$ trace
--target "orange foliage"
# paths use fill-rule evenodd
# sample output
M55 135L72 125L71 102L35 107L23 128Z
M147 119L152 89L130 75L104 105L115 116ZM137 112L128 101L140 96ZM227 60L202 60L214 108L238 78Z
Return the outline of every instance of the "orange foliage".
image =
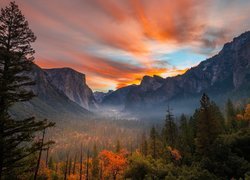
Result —
M245 108L245 110L243 114L239 114L237 115L237 119L240 120L247 121L249 124L250 127L250 104L247 104Z
M244 118L245 120L250 121L250 104L247 104L246 108L245 109Z
M112 175L112 178L115 179L116 179L117 176L121 175L124 171L127 165L127 158L126 160L127 153L125 150L121 150L121 152L119 153L115 153L111 151L104 150L99 153L100 164L103 171L103 176L106 178L111 178L110 175Z
M168 146L168 150L170 151L171 155L172 156L174 160L178 161L182 158L180 153L177 149L171 148L173 147Z

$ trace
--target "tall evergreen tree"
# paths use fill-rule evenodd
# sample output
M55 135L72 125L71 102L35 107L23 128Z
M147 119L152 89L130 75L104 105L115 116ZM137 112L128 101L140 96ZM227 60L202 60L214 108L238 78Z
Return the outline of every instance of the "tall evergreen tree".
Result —
M34 51L31 45L35 40L36 38L28 25L28 22L22 14L15 2L11 2L7 7L1 9L0 20L0 179L4 176L11 174L22 167L22 168L27 170L29 162L27 162L29 157L40 149L40 144L33 143L34 136L37 131L41 131L48 127L53 126L53 123L48 123L46 120L42 121L35 121L34 117L27 118L23 120L16 121L10 116L9 111L12 105L18 102L27 101L31 99L34 95L32 91L28 91L26 87L34 84L33 80L26 74L31 71ZM45 142L43 145L47 145Z
M156 148L157 134L155 127L154 126L151 128L150 135L150 149L151 155L155 160L156 156Z
M173 147L175 147L176 143L177 135L177 127L174 121L174 117L169 107L168 106L165 122L164 132L163 135L164 133L164 138L166 145Z
M182 151L190 151L190 147L192 143L192 138L191 127L190 129L188 121L185 115L183 114L182 113L180 120L180 124L179 141L179 146L180 146Z
M163 152L162 151L162 143L161 143L159 135L157 131L156 130L155 126L154 125L151 129L150 133L149 144L149 153L147 153L153 157L151 158L158 159Z
M211 103L209 97L205 94L204 93L200 101L201 105L201 106L198 113L197 126L197 137L196 141L197 151L200 155L207 156L209 155L211 151L211 147L216 139L220 132L220 123L216 113L215 112L214 103Z

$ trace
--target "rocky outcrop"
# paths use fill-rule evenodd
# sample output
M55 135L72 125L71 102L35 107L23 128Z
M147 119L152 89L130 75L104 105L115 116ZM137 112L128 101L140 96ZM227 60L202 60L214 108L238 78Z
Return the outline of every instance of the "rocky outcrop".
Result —
M12 115L18 118L24 118L28 116L34 116L40 119L47 118L53 121L63 120L67 119L80 119L87 116L91 116L91 113L87 110L71 100L64 92L59 90L55 85L51 83L51 79L45 71L36 65L34 64L33 68L29 75L37 84L28 88L33 91L36 96L31 100L27 102L21 103L16 103L14 107L13 107L11 111Z
M52 69L44 69L44 70L47 74L49 78L50 83L54 85L57 89L64 93L68 98L78 104L84 108L89 110L96 107L96 102L92 91L88 86L86 83L86 79L84 74L78 72L70 68L56 68Z

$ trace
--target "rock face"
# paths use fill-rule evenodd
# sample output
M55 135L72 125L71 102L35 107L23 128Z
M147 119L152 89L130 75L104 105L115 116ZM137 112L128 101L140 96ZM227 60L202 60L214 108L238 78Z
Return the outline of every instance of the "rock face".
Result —
M188 99L195 97L197 102L202 92L207 92L210 96L225 97L224 99L235 95L242 96L247 93L249 94L250 80L250 32L246 32L236 38L234 38L232 42L226 43L221 51L216 55L200 63L199 65L188 70L185 74L174 77L170 77L165 79L157 76L151 77L147 76L143 77L141 84L128 89L123 95L119 93L121 97L119 98L115 98L109 97L113 94L117 94L121 89L119 89L105 98L114 104L120 103L124 103L125 108L128 110L149 107L154 107L163 105L168 103L177 104L179 100ZM186 106L193 105L190 101ZM123 98L123 102L119 100ZM180 106L185 104L179 104Z
M48 74L49 80L56 88L62 92L71 100L78 104L84 108L89 110L96 107L96 102L92 91L88 86L86 83L85 75L74 70L70 68L56 68L54 69L44 69L44 71Z
M92 113L80 106L69 98L64 92L59 89L51 82L50 75L42 69L35 64L32 71L28 74L32 77L31 78L35 80L36 84L30 88L37 96L28 102L21 103L17 103L13 108L11 112L13 116L15 116L19 118L23 118L29 116L34 116L40 119L47 118L53 121L66 119L70 119L74 118L79 119L91 115Z
M103 105L114 106L119 106L124 107L126 100L126 98L129 92L137 86L135 85L131 85L123 88L121 88L111 93L103 98L102 103Z
M109 91L105 93L106 92L101 92L97 91L95 92L94 93L95 100L96 100L98 104L101 104L104 98L109 95L113 92L113 90L109 90Z

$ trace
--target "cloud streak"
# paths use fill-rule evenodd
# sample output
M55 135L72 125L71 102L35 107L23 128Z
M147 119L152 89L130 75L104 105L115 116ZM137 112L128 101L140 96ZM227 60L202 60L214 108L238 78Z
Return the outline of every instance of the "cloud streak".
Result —
M138 84L141 78L145 75L154 75L172 76L177 74L184 73L190 64L195 64L191 60L187 60L185 67L180 61L181 66L178 66L178 58L173 65L166 60L159 59L159 57L166 57L170 54L177 54L173 57L181 57L182 60L186 58L180 53L187 48L191 53L196 63L201 54L207 56L216 53L224 43L240 33L249 29L250 25L248 22L250 3L244 0L235 1L229 0L222 0L218 1L212 0L178 0L174 1L168 0L78 0L71 1L65 0L36 0L23 0L17 2L23 12L28 20L32 29L38 37L34 47L36 50L36 62L43 67L63 67L68 66L87 74L87 79L92 88L98 90L106 90L112 88L117 88L135 83ZM8 4L11 0L0 0L0 6L3 7Z

